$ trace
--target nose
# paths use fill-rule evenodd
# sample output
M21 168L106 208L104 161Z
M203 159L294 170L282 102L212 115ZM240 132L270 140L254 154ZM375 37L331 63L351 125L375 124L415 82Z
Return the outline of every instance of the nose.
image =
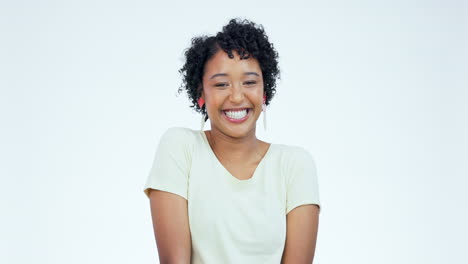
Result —
M230 101L235 104L241 104L244 98L244 93L242 88L241 85L237 84L238 85L233 85L233 87L231 91L230 97Z

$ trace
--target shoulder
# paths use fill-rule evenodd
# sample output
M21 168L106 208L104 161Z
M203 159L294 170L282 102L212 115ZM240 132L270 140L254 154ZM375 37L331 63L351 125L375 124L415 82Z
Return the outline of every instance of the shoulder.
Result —
M189 148L193 147L198 132L189 128L181 127L170 127L163 133L160 139L160 147L175 148Z
M180 143L184 142L188 143L192 141L196 138L197 131L194 130L189 128L181 127L170 127L163 133L161 137L161 141L163 141L180 142Z
M289 161L304 161L314 159L313 156L310 151L305 148L301 146L291 145L279 144L275 144L279 150L279 152L283 159L285 159Z
M315 159L311 152L304 147L300 146L292 145L279 144L275 144L278 150L278 157L282 168L286 173L290 173L291 171L300 170L307 166L315 166Z
M163 133L162 138L168 138L173 139L173 138L181 140L187 139L191 139L195 137L195 135L197 132L192 129L183 127L170 127Z

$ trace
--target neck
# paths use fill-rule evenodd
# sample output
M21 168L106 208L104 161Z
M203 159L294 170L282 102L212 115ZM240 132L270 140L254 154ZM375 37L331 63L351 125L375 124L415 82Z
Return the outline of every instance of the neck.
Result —
M209 141L210 145L214 152L217 156L230 161L237 162L235 161L241 162L250 160L260 155L260 140L256 139L255 128L246 135L242 137L232 137L223 133L217 129L213 128L211 131L207 131Z

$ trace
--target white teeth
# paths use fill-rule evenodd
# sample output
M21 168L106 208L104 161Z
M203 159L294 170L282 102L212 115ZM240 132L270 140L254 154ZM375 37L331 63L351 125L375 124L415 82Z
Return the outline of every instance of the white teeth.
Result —
M240 119L244 118L247 114L247 109L242 109L244 110L236 111L224 111L226 115L230 118L235 119Z

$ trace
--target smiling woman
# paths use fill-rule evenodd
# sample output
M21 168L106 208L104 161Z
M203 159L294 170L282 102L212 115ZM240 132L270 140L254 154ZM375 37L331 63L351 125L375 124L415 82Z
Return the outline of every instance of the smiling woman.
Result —
M206 110L211 123L212 131L218 131L236 137L241 137L244 135L255 132L256 121L261 113L262 109L263 100L266 96L264 92L263 82L261 69L258 60L254 58L246 59L242 59L236 52L231 60L226 52L220 49L205 65L205 73L203 77L203 88L200 92L200 98L205 102L204 107Z
M149 197L156 242L161 263L193 263L197 264L242 263L312 263L316 244L320 206L317 175L314 159L303 147L264 142L256 137L256 123L275 93L276 80L279 76L278 55L265 33L263 27L247 20L232 19L215 37L197 37L192 40L192 45L185 53L186 61L180 72L183 76L183 83L179 91L186 91L195 109L202 114L202 124L210 120L212 130L196 130L175 127L167 129L160 140L144 190L145 194Z

